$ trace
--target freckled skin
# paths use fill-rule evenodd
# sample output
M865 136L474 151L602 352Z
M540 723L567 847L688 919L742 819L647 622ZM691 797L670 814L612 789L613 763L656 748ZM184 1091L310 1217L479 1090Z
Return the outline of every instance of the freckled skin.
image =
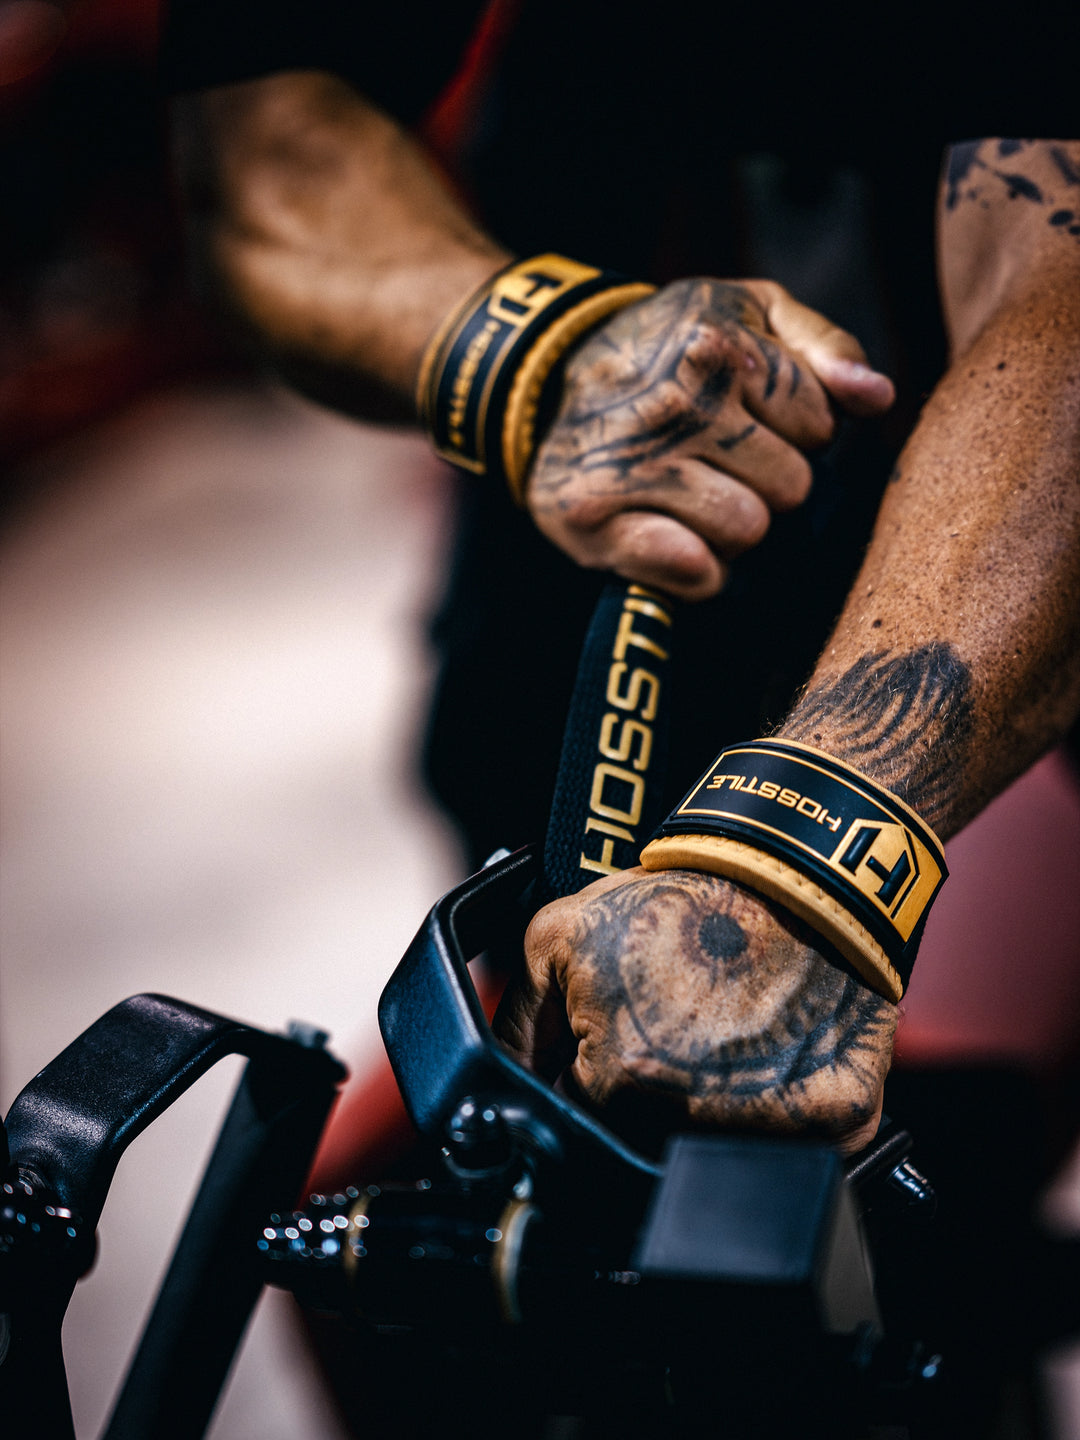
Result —
M946 839L1065 732L1080 704L1080 222L1080 143L1001 138L955 147L944 171L939 225L940 279L953 357L901 456L861 572L801 699L779 733L805 737L925 807ZM584 1096L636 1136L659 1104L668 1125L711 1122L825 1132L850 1149L873 1132L896 1014L776 907L722 879L680 871L661 877L630 870L544 909L529 930L526 980L506 998L503 1031L525 1060L553 1072L570 1059ZM512 257L466 213L412 137L336 77L305 71L228 86L177 101L177 147L197 251L213 297L292 383L325 404L365 417L414 417L414 384L427 341L450 312ZM800 450L828 438L822 395L856 413L878 413L891 403L888 382L842 367L863 357L856 341L767 281L682 280L606 323L569 358L562 406L537 456L526 497L536 524L574 559L695 600L721 589L731 556L762 537L772 511L799 502L809 476Z
M924 409L885 493L871 545L841 617L800 700L777 733L808 741L854 764L918 808L943 839L952 835L1064 733L1080 708L1080 247L1052 217L1066 202L1080 211L1080 145L1025 142L1008 147L1008 172L1030 182L1020 188L990 172L1000 166L995 141L969 146L952 165L952 176L980 177L970 200L944 180L940 236L944 302L952 340L952 364ZM891 1053L896 1011L820 952L811 933L783 921L780 909L721 879L675 871L665 876L626 872L550 906L536 918L528 940L529 979L506 1003L503 1024L521 1053L542 1066L548 1053L532 1044L538 1012L566 1016L579 1045L573 1075L587 1097L632 1132L663 1095L670 1124L707 1123L821 1130L849 1150L871 1136ZM736 957L701 942L705 914L737 920L748 944Z

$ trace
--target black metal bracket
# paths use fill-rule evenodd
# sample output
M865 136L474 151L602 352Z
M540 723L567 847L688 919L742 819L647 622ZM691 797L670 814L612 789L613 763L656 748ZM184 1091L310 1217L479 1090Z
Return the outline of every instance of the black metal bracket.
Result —
M0 1413L32 1414L39 1432L61 1440L74 1435L60 1340L60 1326L75 1283L92 1260L94 1234L117 1163L130 1142L218 1060L237 1053L249 1060L107 1432L108 1440L193 1440L204 1431L261 1284L248 1260L249 1238L269 1208L294 1202L344 1071L322 1047L324 1036L298 1028L293 1036L275 1035L160 995L138 995L118 1004L74 1041L19 1093L5 1121L10 1158L0 1194L0 1310L6 1318L6 1353L0 1365Z
M522 925L524 897L538 872L538 855L526 848L495 862L450 892L435 905L384 989L379 1006L379 1024L404 1102L420 1133L440 1139L466 1096L482 1109L487 1101L497 1101L500 1119L512 1139L538 1160L557 1161L560 1172L567 1166L582 1182L573 1188L573 1203L579 1210L587 1198L586 1189L640 1192L642 1203L660 1171L659 1165L635 1152L596 1120L514 1061L493 1037L468 972L468 960ZM557 1209L565 1194L545 1195L549 1207Z

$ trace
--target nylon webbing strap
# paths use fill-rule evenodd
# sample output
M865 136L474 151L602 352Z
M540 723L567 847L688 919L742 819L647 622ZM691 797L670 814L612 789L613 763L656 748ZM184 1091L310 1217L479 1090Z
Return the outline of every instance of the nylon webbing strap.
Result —
M585 640L567 722L545 844L543 870L544 901L573 893L599 877L638 865L640 849L664 816L662 805L667 742L668 682L674 609L670 599L642 587L614 580L602 591Z

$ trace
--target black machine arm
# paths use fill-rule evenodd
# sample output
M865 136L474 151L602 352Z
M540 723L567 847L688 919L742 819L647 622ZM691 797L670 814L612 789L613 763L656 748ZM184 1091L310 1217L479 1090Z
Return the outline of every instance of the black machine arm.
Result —
M466 967L469 959L518 935L542 900L571 893L596 876L596 831L607 835L604 864L626 868L663 812L661 760L668 713L667 676L675 611L663 597L613 581L600 598L581 657L543 854L524 851L499 859L437 902L384 991L378 1014L388 1054L410 1117L432 1146L432 1172L413 1184L353 1186L339 1195L314 1197L307 1210L272 1215L259 1241L269 1282L292 1289L309 1303L372 1327L445 1338L463 1325L498 1357L508 1328L524 1331L543 1352L542 1335L563 1334L560 1371L568 1372L566 1353L595 1358L589 1337L602 1333L621 1367L680 1369L683 1419L712 1398L701 1339L744 1325L754 1344L727 1346L744 1372L766 1355L800 1355L805 1374L828 1389L825 1377L865 1366L883 1331L859 1215L868 1195L878 1208L924 1212L932 1207L931 1191L906 1161L911 1138L888 1125L847 1175L831 1147L740 1136L675 1137L659 1161L637 1153L563 1094L541 1083L500 1048L487 1024ZM632 641L647 656L655 692L650 710L652 764L640 779L601 762L612 675ZM607 776L620 799L638 832L589 819ZM630 780L632 801L616 788Z
M63 1204L77 1212L91 1231L97 1224L118 1160L131 1142L202 1075L225 1055L247 1056L260 1074L282 1076L281 1096L290 1098L297 1071L318 1063L329 1075L337 1066L329 1057L297 1059L304 1048L293 1041L164 996L148 994L129 998L106 1013L51 1062L16 1098L5 1120L9 1150L21 1169L53 1192Z
M73 1433L60 1341L60 1325L74 1285L92 1261L94 1233L117 1162L130 1142L219 1059L237 1053L249 1060L109 1431L110 1436L196 1437L202 1434L261 1283L243 1259L245 1240L270 1205L288 1203L297 1193L344 1070L321 1046L322 1035L297 1027L292 1038L269 1033L159 995L139 995L117 1005L72 1043L19 1093L5 1121L10 1155L0 1195L0 1312L4 1317L6 1354L0 1366L0 1414L32 1414L40 1432L58 1440Z
M659 1172L656 1165L633 1151L596 1121L514 1061L492 1036L468 973L467 962L509 932L519 931L527 914L524 897L537 876L534 852L523 850L492 865L446 895L434 907L385 988L379 1006L380 1025L402 1097L418 1130L430 1136L453 1135L459 1128L449 1124L467 1096L482 1115L490 1103L498 1105L498 1125L506 1152L517 1146L536 1159L545 1154L582 1177L582 1186L616 1186L642 1196ZM474 1136L452 1143L461 1165L467 1169ZM573 1204L580 1207L586 1197L578 1186Z
M665 661L671 620L663 601L633 587L609 586L598 608L578 676L546 849L502 857L437 902L383 992L379 1021L406 1107L430 1146L431 1174L399 1184L359 1184L291 1210L342 1071L318 1045L272 1035L159 996L138 996L111 1010L27 1086L7 1116L11 1153L0 1216L0 1311L8 1317L8 1358L0 1364L0 1407L33 1392L43 1433L72 1436L58 1329L73 1285L91 1259L92 1237L118 1159L130 1141L222 1054L245 1054L249 1063L106 1434L106 1440L195 1440L203 1433L262 1280L288 1288L317 1309L343 1315L379 1343L399 1337L406 1358L386 1416L394 1425L418 1367L443 1374L448 1395L436 1422L463 1408L490 1360L534 1386L544 1405L588 1415L591 1395L619 1393L630 1412L698 1428L715 1405L717 1355L726 1354L727 1435L787 1433L794 1393L804 1411L812 1391L830 1440L839 1435L836 1395L854 1395L878 1351L883 1325L859 1214L869 1208L895 1217L931 1209L931 1191L906 1161L910 1138L891 1126L847 1170L830 1147L741 1136L675 1136L659 1160L639 1154L563 1094L543 1084L502 1050L489 1029L468 972L469 959L520 934L539 902L592 879L580 841L586 834L610 660L631 635ZM604 863L631 864L640 835L605 843ZM357 1377L366 1404L376 1389L380 1362L372 1361ZM640 808L642 828L659 804L655 770ZM596 1336L615 1368L597 1371ZM762 1394L775 1401L774 1428L761 1411Z
M397 1343L374 1369L390 1374L431 1373L459 1334L469 1338L454 1375L491 1374L510 1364L546 1403L582 1414L614 1385L644 1406L663 1435L673 1413L692 1426L711 1405L720 1354L728 1358L722 1381L731 1405L787 1381L772 1397L775 1425L755 1409L755 1438L780 1434L812 1392L820 1395L822 1433L844 1434L840 1411L877 1385L885 1351L890 1382L916 1374L917 1339L895 1333L879 1307L862 1215L868 1207L884 1217L902 1265L905 1219L922 1221L933 1208L933 1191L909 1164L910 1135L887 1123L869 1148L845 1164L831 1147L743 1135L675 1136L659 1161L637 1154L567 1098L543 1085L506 1055L490 1031L468 973L467 960L523 923L538 859L524 850L496 861L436 904L385 990L379 1013L387 1049L412 1119L431 1145L422 1179L352 1185L337 1195L315 1195L304 1209L272 1213L257 1242L268 1283L291 1290L313 1310L344 1316L386 1351L390 1334ZM373 1411L379 1378L367 1368L353 1377ZM558 1365L544 1347L559 1336ZM730 1437L744 1434L732 1408ZM598 1360L593 1340L600 1335L606 1360Z

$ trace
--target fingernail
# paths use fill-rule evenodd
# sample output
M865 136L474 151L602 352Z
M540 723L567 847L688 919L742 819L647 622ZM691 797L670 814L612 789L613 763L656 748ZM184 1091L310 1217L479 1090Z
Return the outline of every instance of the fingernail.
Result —
M842 359L837 359L832 362L834 373L837 378L841 378L855 384L862 384L884 382L891 385L891 381L882 373L872 369L863 363Z

